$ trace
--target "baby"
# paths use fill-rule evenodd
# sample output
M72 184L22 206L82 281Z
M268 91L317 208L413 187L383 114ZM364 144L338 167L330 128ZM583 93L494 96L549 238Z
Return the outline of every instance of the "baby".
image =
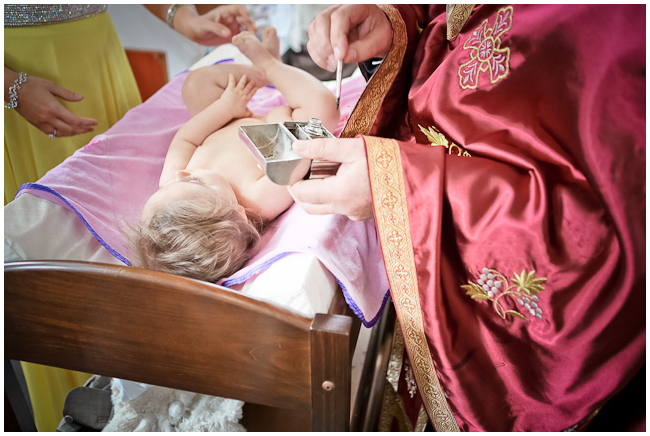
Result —
M231 40L254 65L224 64L197 69L188 76L183 86L183 99L193 117L180 128L170 145L159 182L159 190L148 199L143 209L140 225L131 239L135 257L134 265L212 282L232 274L242 267L249 257L249 250L259 238L262 226L286 210L294 202L285 186L274 184L261 170L252 154L238 136L239 125L292 121L306 121L313 117L320 119L328 130L333 131L337 127L339 116L334 95L317 79L304 71L282 63L279 52L279 42L274 28L265 28L260 42L251 32L242 32ZM274 107L266 116L252 114L246 106L257 89L270 83L282 93L289 106Z

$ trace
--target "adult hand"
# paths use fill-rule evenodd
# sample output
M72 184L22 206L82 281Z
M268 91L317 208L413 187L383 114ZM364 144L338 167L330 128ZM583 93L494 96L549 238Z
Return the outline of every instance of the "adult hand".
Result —
M308 29L309 37L307 48L310 55L316 64L329 71L335 71L338 59L348 63L358 63L375 57L384 56L390 48L392 41L392 27L389 20L384 13L378 6L371 4L357 4L353 5L339 5L331 7L320 13L310 24Z
M237 34L242 30L248 30L257 34L257 29L251 19L245 6L240 4L233 4L219 6L202 15L198 15L193 8L185 7L179 7L174 18L174 29L188 38L193 41L204 45L215 46L231 42L232 37Z
M292 150L304 157L341 163L336 175L320 179L298 181L289 187L289 191L296 202L307 212L313 214L341 214L358 221L373 218L373 208L364 141L360 138L340 139L334 138L303 141L294 141Z
M29 75L27 82L23 83L18 93L18 104L16 111L28 121L46 134L56 133L56 137L72 136L93 131L98 122L94 119L82 117L67 109L58 99L74 102L83 100L83 96L61 87L51 81L35 76Z

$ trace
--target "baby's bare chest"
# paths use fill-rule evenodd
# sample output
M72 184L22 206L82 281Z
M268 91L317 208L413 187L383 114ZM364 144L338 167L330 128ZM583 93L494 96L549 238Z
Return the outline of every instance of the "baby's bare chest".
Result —
M248 118L236 120L208 136L202 145L196 150L188 164L188 168L193 168L210 169L216 171L225 176L232 175L235 179L245 175L256 175L258 178L262 172L252 154L247 147L242 141L239 136L238 127L241 125L262 123L259 119Z

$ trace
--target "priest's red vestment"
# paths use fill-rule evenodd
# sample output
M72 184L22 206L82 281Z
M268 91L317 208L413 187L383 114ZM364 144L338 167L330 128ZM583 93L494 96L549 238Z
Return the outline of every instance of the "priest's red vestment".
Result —
M366 142L376 222L394 302L418 391L436 430L553 431L569 429L590 417L640 370L645 361L645 5L572 5L456 6L455 15L435 5L402 5L384 8L394 27L393 49L385 60L384 74L396 74L389 87L372 87L359 104L382 104ZM402 60L391 57L397 49Z

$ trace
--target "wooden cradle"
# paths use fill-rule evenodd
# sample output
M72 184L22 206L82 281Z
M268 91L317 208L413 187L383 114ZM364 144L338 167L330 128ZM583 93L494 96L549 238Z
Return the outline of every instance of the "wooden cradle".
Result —
M245 402L242 424L250 431L345 431L350 429L351 361L360 325L359 319L351 313L340 290L336 293L328 314L318 314L311 320L220 286L178 276L133 267L75 261L26 261L5 263L5 359L16 359L211 395L237 399Z

